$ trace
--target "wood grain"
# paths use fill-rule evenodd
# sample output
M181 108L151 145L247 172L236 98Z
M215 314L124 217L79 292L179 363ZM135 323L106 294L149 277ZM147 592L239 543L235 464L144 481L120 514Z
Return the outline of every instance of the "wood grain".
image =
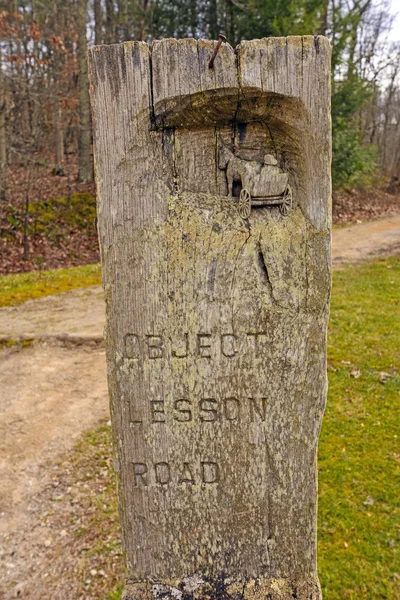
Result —
M94 129L100 243L107 308L106 342L109 384L123 537L129 576L123 598L202 598L228 594L231 598L321 599L316 567L316 449L326 397L326 333L330 288L330 49L324 37L302 37L244 41L234 50L223 43L212 70L207 67L216 42L201 40L162 40L149 47L141 41L89 49L89 63ZM218 157L224 146L240 160L263 164L265 155L273 155L293 190L294 206L286 217L275 207L252 208L249 220L241 218Z

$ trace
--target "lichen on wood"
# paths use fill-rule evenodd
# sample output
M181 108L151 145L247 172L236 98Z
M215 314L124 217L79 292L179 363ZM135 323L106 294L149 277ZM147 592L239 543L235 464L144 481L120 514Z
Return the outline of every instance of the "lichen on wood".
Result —
M139 41L89 50L98 197L98 222L107 310L106 341L109 384L123 540L129 575L124 598L255 598L319 600L321 596L316 569L316 449L326 397L326 333L330 288L330 190L329 45L325 38L301 37L244 41L234 50L223 43L212 70L207 67L216 42L188 40L163 40L150 47ZM238 209L243 173L252 178L271 173L274 201L246 196L252 203L248 218ZM280 181L293 192L293 203L286 212L279 209ZM230 170L218 159L224 147L239 165ZM262 186L253 185L250 193L262 193Z

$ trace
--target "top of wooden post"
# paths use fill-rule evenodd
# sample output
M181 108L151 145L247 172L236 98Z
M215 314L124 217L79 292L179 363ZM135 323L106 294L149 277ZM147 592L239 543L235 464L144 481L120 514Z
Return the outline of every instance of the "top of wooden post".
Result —
M310 152L310 167L321 174L319 185L307 190L303 207L308 217L317 229L330 228L330 207L320 200L322 196L331 195L330 175L322 166L321 157L330 159L331 145L330 98L330 42L323 36L293 36L285 38L267 38L242 42L234 49L227 43L222 44L211 70L208 65L217 42L200 39L164 39L149 46L144 42L129 42L107 46L95 46L89 49L89 72L91 84L94 119L97 118L96 104L106 99L108 111L115 127L107 132L108 144L118 154L120 133L118 127L122 97L128 93L130 97L130 106L125 108L133 118L145 114L151 126L160 129L168 127L195 127L221 125L232 122L266 120L284 121L286 129L293 127L292 138L307 137L307 141L303 143L298 139L295 143L304 145L304 151ZM120 159L126 150L122 146Z

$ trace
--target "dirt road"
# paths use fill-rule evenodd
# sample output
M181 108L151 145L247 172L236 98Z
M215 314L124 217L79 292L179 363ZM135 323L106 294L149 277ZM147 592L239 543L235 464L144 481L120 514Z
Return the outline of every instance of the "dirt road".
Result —
M400 214L389 218L355 225L334 230L332 237L332 258L334 267L343 263L355 263L362 260L388 255L392 255L400 253Z
M11 531L25 519L27 506L46 478L48 465L72 446L83 431L108 417L105 358L103 349L87 346L69 349L57 345L39 344L29 348L5 350L1 360L0 383L0 534Z
M8 307L0 309L0 336L16 339L20 336L62 336L67 335L78 341L102 340L103 334L105 315L102 287L98 286L93 286L87 288L79 289L30 301L15 307Z
M108 418L105 357L102 342L104 323L104 305L101 287L91 287L27 302L20 306L0 309L0 339L40 338L28 348L14 347L0 351L0 482L0 536L4 542L3 561L5 565L15 562L7 553L14 530L33 529L35 520L35 495L47 483L54 461L68 451L83 431ZM388 219L354 226L333 231L333 265L400 252L400 215ZM6 567L7 576L12 580L12 569Z

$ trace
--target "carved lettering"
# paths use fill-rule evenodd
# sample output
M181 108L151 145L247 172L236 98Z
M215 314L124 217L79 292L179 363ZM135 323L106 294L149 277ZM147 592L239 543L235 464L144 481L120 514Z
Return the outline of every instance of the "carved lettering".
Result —
M158 359L163 358L164 354L163 340L162 336L158 335L146 335L147 340L148 356L151 359Z
M152 464L139 462L132 463L134 475L134 487L139 488L149 487L150 485L163 486L176 485L181 486L185 485L214 484L220 482L220 469L217 462L207 460L194 464L186 461L174 466L167 462L163 461L157 462Z
M266 338L266 334L261 332L257 332L259 333L247 333L248 340L252 340L252 343L255 356L258 357L262 355L263 353L262 351L265 344Z
M168 463L164 462L156 463L154 466L156 483L160 485L168 485L171 481L171 476L170 467Z
M139 487L141 485L145 487L149 486L148 485L147 478L147 470L148 472L147 465L144 463L133 463L134 477L134 485L135 487Z
M144 423L142 419L137 417L137 416L132 414L133 412L131 408L130 411L130 423L135 425Z
M153 423L166 423L171 419L181 423L187 423L197 420L204 423L216 423L220 421L234 422L238 423L242 420L261 423L266 421L267 411L267 398L248 397L246 401L234 396L230 396L226 398L201 398L197 400L182 398L166 403L164 399L150 400L149 409L145 416L142 415L143 407L134 405L129 401L129 415L131 424Z
M265 422L266 418L266 398L261 398L258 402L255 398L249 397L250 407L251 422L260 421Z
M135 334L130 334L126 334L124 339L125 349L125 354L126 358L133 359L138 359L140 356L140 345L139 336Z
M240 407L239 400L233 397L231 398L227 398L223 399L223 410L225 419L229 421L235 421L239 420L240 414Z
M174 402L174 408L177 414L174 415L175 420L182 422L188 422L192 420L192 410L187 406L191 406L191 402L186 399L179 399Z
M178 481L181 485L183 483L194 484L195 480L191 471L189 463L185 462L183 464L183 469Z
M133 401L131 400L128 402L129 406L129 419L131 424L142 424L143 422L142 415L141 417L140 411L137 406L137 401Z
M199 401L200 420L207 422L213 422L217 421L218 417L217 406L217 400L210 398L204 398Z
M201 476L202 482L206 484L217 483L219 480L219 468L217 463L213 462L201 462Z
M221 334L221 350L223 355L230 358L234 356L238 353L237 342L236 336L232 334Z
M185 358L188 356L189 350L189 337L188 333L185 333L183 342L179 343L178 341L178 343L171 339L171 353L173 357L180 358Z
M161 423L165 422L164 400L155 400L151 401L151 411L152 419L153 423Z
M200 332L197 336L197 343L198 355L202 358L211 358L211 334L201 333Z
M241 352L253 354L257 357L265 355L269 338L266 332L249 332L241 336L231 333L213 334L205 333L183 334L175 336L166 337L160 334L153 333L142 336L132 333L126 334L124 338L124 358L133 359L152 360L174 358L183 359L190 356L209 359L213 357L219 344L221 354L226 358L233 359Z

